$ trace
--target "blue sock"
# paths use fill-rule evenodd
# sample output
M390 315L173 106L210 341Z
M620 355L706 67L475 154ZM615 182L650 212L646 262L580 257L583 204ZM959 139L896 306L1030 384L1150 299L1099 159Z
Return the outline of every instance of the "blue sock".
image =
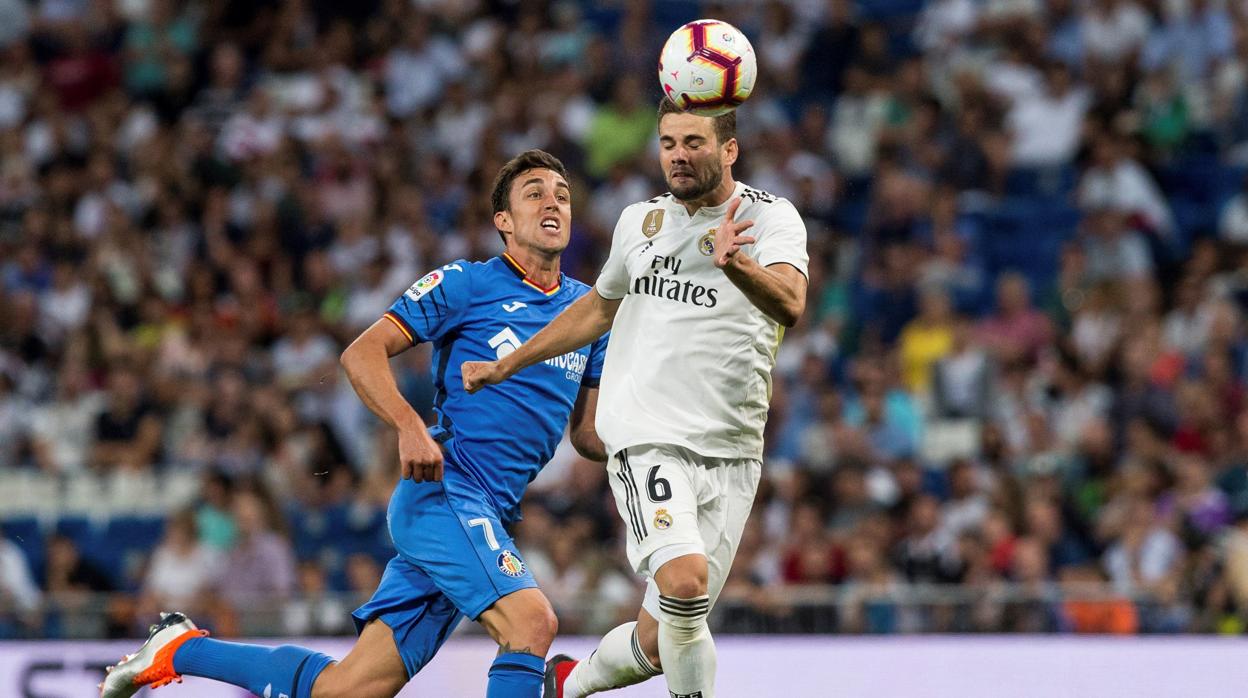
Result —
M497 656L489 671L489 680L486 698L540 698L545 669L545 662L543 658L528 653L507 653Z
M335 660L328 656L308 649L291 645L272 647L221 641L204 637L187 640L175 653L173 660L176 673L212 679L239 686L266 698L278 698L284 694L289 698L311 698L313 684L322 671Z

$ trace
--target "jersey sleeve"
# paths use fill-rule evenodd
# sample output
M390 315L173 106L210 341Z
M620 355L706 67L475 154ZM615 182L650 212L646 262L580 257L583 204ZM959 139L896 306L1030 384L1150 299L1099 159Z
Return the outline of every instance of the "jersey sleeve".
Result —
M752 255L759 264L765 267L776 263L787 263L795 267L804 275L808 276L807 232L804 222L795 207L787 200L779 199L764 208L755 218L756 222L755 226L743 234L756 236L757 241L753 246Z
M591 344L588 364L581 382L582 387L591 388L597 388L600 383L610 331Z
M471 298L470 263L460 260L429 272L417 281L391 305L385 316L401 330L413 344L434 341L458 327Z
M625 263L625 256L622 251L623 245L623 223L629 209L625 209L618 221L612 237L611 247L608 258L595 284L598 293L604 298L610 300L622 299L628 292L630 280Z

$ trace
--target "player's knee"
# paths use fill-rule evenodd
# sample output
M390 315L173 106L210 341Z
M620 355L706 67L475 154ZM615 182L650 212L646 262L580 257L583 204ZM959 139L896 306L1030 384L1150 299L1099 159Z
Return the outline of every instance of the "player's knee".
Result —
M529 621L534 643L548 645L552 643L558 632L558 619L552 607L548 604L542 604L532 610Z
M558 632L558 619L553 609L543 597L540 602L529 603L510 609L495 636L501 645L535 654L545 654Z
M703 555L691 554L675 558L665 563L656 571L655 580L661 594L666 596L685 599L706 595L708 591L708 578L709 572L707 560Z
M707 595L707 580L704 578L699 579L696 575L692 575L677 576L669 585L667 589L663 591L665 596L687 599Z
M554 615L554 608L550 608L550 604L545 604L539 610L537 614L534 618L534 628L538 635L538 639L549 647L550 643L554 642L554 638L559 632L559 617Z

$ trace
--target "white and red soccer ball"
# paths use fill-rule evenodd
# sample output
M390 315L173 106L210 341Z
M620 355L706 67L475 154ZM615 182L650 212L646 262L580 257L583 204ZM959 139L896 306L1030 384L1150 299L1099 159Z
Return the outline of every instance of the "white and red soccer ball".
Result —
M683 110L702 116L717 116L735 109L751 95L757 75L757 64L754 50L745 35L727 22L711 19L703 19L687 23L673 32L664 45L659 61L659 79L665 95Z

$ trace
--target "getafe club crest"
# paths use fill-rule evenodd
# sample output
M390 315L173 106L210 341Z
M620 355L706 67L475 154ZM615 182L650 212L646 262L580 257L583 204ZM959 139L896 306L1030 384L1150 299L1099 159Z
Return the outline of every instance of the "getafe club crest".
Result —
M510 577L517 578L521 576L525 573L526 567L520 558L510 550L504 549L498 556L497 561L497 565L500 571Z
M715 236L718 228L711 228L708 232L701 237L698 242L698 249L704 256L710 256L714 254Z
M664 209L654 209L648 212L642 222L641 231L645 237L650 238L657 234L662 227L664 219Z
M672 525L673 521L672 517L665 508L659 508L655 513L653 524L656 529L663 530L667 529Z

